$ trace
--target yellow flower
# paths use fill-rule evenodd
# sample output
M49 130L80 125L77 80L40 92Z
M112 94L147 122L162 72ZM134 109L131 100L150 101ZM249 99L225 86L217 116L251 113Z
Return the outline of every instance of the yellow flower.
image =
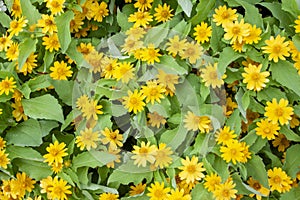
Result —
M23 73L26 77L27 73L32 73L33 68L37 67L37 61L36 59L38 55L36 55L33 53L32 52L26 60L24 64L19 71L19 67L20 67L17 60L16 65L17 72L18 71L20 72Z
M62 163L63 161L63 157L68 155L67 150L67 148L65 148L66 144L64 142L60 143L57 141L56 140L53 144L51 143L46 149L46 150L48 153L43 156L45 159L44 163L45 162L47 162L50 166L53 163Z
M178 188L174 189L176 190L172 189L170 194L167 194L168 198L166 199L171 200L190 200L192 199L190 195L191 194L186 194L184 193L184 189L179 190Z
M191 64L196 64L197 59L198 59L202 56L203 52L203 48L197 43L191 42L190 43L186 43L186 44L183 51L180 55L182 59L188 59Z
M66 6L64 6L65 0L44 0L48 3L46 3L46 7L50 9L52 15L58 15L63 12L63 8Z
M140 27L131 27L130 29L125 32L125 34L129 37L127 38L131 38L137 40L138 40L143 38L146 32L144 28Z
M0 150L3 150L6 146L6 142L0 135Z
M109 14L108 15L107 3L106 3L102 1L100 4L96 1L91 9L92 9L92 10L94 14L94 20L98 22L102 22L104 17L108 16Z
M179 174L180 179L182 180L186 180L187 183L194 182L197 180L200 180L206 176L201 172L207 171L205 170L207 169L203 168L203 164L202 162L198 162L198 157L192 156L191 161L190 159L187 155L186 158L187 159L181 159L181 162L183 166L178 167L178 169L182 170Z
M104 63L105 63L102 70L101 76L105 78L105 79L109 79L113 77L114 70L117 68L118 64L118 60L113 58L105 57L104 59Z
M121 46L122 48L121 52L124 52L129 54L130 55L135 52L135 51L143 48L143 42L131 36L126 38L123 45Z
M119 195L118 194L108 193L103 193L99 196L99 200L118 200L119 199Z
M49 188L49 189L52 199L62 200L66 200L68 199L67 195L69 194L73 194L72 193L69 189L71 188L71 186L66 184L68 183L65 180L61 179L59 180L57 176L55 176L52 182L52 184Z
M227 145L234 139L238 136L235 133L234 135L234 130L230 130L230 127L228 126L224 126L224 128L219 130L218 132L217 130L216 136L216 140L218 144Z
M243 51L244 53L243 46L245 43L245 41L243 41L240 43L237 41L235 41L232 45L233 50L240 53Z
M129 191L129 195L132 196L138 195L144 192L146 187L146 184L140 183L138 185L134 186L135 185L131 186L130 187L131 190Z
M128 22L134 22L134 27L139 27L141 26L146 27L152 20L153 22L153 16L151 16L149 12L146 12L138 11L136 12L132 14L131 13L129 17L128 18Z
M74 17L70 22L70 32L73 33L78 32L81 28L82 30L82 25L84 25L84 18L79 11L75 11L75 13Z
M210 130L210 125L211 121L209 117L207 116L197 116L193 113L190 111L189 110L185 116L184 123L184 127L188 129L186 130L191 130L195 131L199 129L201 133L208 133Z
M39 192L43 193L47 193L47 198L50 199L52 198L50 192L50 190L49 190L53 185L53 178L50 176L48 176L48 177L41 180L40 183L41 191Z
M80 43L80 44L77 48L77 50L85 56L93 52L94 50L95 52L95 47L90 43Z
M95 50L94 50L89 53L85 55L84 56L84 57L86 61L89 65L90 69L89 71L95 73L101 72L104 64L104 54Z
M76 107L81 110L85 107L85 105L89 103L89 99L87 95L84 95L80 96L78 99L77 97L76 103Z
M290 127L293 128L298 127L300 124L300 122L297 115L293 114L295 115L292 115L292 118L290 122Z
M226 116L230 116L233 112L235 108L238 108L238 106L236 102L232 101L232 98L231 97L227 97L226 100Z
M154 104L155 101L159 102L159 104L164 97L163 94L165 92L165 88L161 85L158 84L157 81L153 80L155 81L147 81L147 85L142 87L141 91L142 93L146 98L146 103L151 102L151 104Z
M261 29L256 27L256 25L253 25L253 26L250 24L248 24L249 28L248 26L249 30L249 35L243 38L243 40L244 40L246 44L253 44L253 43L257 44L259 40L260 41L261 40L260 33L261 35L262 31Z
M16 175L16 179L17 177L16 181L20 188L21 189L25 190L29 192L32 192L33 188L34 190L34 185L36 182L36 181L32 179L28 176L27 177L26 173L22 172L23 173L17 173ZM25 192L23 193L25 194Z
M241 162L243 159L244 154L243 153L243 148L241 143L240 143L236 140L232 140L225 146L221 146L220 151L222 153L221 156L227 163L232 162L235 166L237 162Z
M22 18L12 20L10 23L10 26L8 30L6 31L10 32L10 35L14 36L12 35L18 36L19 33L23 31L23 28L27 25L25 24L29 21L27 20L23 17L20 17Z
M56 174L62 171L63 167L63 163L52 163L51 166L51 170Z
M224 27L225 25L234 21L237 20L238 16L236 13L236 9L227 8L229 9L227 9L226 5L222 6L219 6L219 7L215 9L215 14L213 16L213 21L217 23L216 24L217 26L222 25Z
M37 27L43 28L42 29L42 33L47 34L45 33L54 34L52 33L57 32L57 28L56 24L54 20L54 16L52 15L48 15L42 14L42 19L38 20Z
M241 142L241 147L242 145L241 151L243 154L243 156L241 160L240 161L241 163L245 163L249 160L247 159L251 159L251 152L249 152L249 144L248 146L246 142Z
M286 174L287 173L280 168L276 167L272 168L274 169L269 169L268 172L268 180L270 187L271 191L275 191L276 189L279 193L283 193L289 191L291 188L292 181L290 177Z
M271 74L267 71L263 72L261 72L262 64L258 65L258 66L250 64L249 63L248 67L244 67L245 73L242 73L243 78L244 76L243 83L247 83L247 84L246 88L250 90L259 91L263 89L269 81L270 80L266 78Z
M236 193L239 192L235 189L234 189L236 185L231 179L228 179L225 183L217 185L216 184L216 188L213 192L213 196L215 197L215 200L231 200L232 198L236 198Z
M121 62L123 63L119 63L117 67L115 69L113 73L113 77L117 79L118 81L120 80L124 83L128 83L132 78L133 80L135 68L133 68L133 64L132 64L129 62Z
M0 82L0 94L1 96L4 92L6 94L4 95L9 95L10 92L14 92L14 90L16 87L16 80L15 82L13 77L7 78L9 77L5 77L5 79Z
M218 73L218 69L217 67L218 63L214 63L214 66L210 65L212 64L207 65L204 69L201 69L201 74L202 82L204 82L206 87L212 86L210 87L214 88L221 88L221 87L224 83L223 78L224 80L225 76L220 77L222 76Z
M114 156L115 156L115 160L112 161L106 164L107 167L110 168L114 168L115 166L115 162L118 163L119 163L121 162L120 158L121 158L120 154L119 154L121 150L119 149L110 149L109 147L108 152L109 153Z
M300 16L298 16L298 18L293 22L297 25L294 25L295 31L296 33L300 33Z
M51 34L53 35L43 37L42 39L43 41L42 45L44 45L46 50L49 50L51 53L53 50L58 51L60 47L60 45L57 34L55 33Z
M231 44L237 41L242 44L244 37L248 36L250 32L249 27L246 23L245 25L243 18L239 23L238 21L227 23L226 26L224 28L225 33L224 35L224 39L229 40L231 40Z
M17 122L21 121L23 119L24 121L28 120L28 116L24 114L24 111L21 101L14 101L16 102L11 104L12 108L14 108L14 110L12 112L13 117L15 118Z
M193 35L195 36L195 40L199 43L209 42L207 41L209 41L209 37L211 37L212 33L212 29L207 23L203 22L201 22L199 26L198 24L194 29L194 31L195 31Z
M217 174L215 173L211 173L213 174L207 175L205 176L204 181L205 181L204 186L209 192L212 192L216 190L216 186L221 184L221 177Z
M135 0L137 1L134 5L135 8L137 8L143 12L146 10L150 9L152 7L151 2L152 4L153 0Z
M11 8L11 15L15 17L13 18L20 18L22 15L22 11L20 3L20 0L13 0L13 4Z
M173 38L169 38L169 42L165 44L168 46L166 49L168 52L168 54L170 54L174 57L178 54L182 55L183 52L186 45L186 39L180 40L179 41L179 36L177 35L176 34Z
M273 97L272 102L266 102L267 106L265 107L265 111L266 111L264 115L273 123L275 123L279 122L281 125L288 124L288 121L292 119L293 111L294 110L293 108L288 106L288 100L281 98L277 104L277 100L274 98Z
M269 140L275 139L275 135L278 135L278 131L280 128L276 122L275 124L271 122L267 119L262 119L261 121L256 123L256 125L259 127L255 128L256 134L262 136L263 139L266 138Z
M60 61L55 61L54 64L54 66L50 67L51 72L52 71L49 76L55 80L67 80L67 77L72 77L73 70L72 72L71 67L66 65L68 64L63 61L59 62Z
M147 61L147 64L152 64L153 66L154 62L160 62L159 56L160 58L161 54L159 53L160 49L155 49L154 45L153 44L149 44L148 47L143 49L142 54L142 61Z
M17 60L17 59L19 55L19 45L20 44L16 43L13 42L9 47L7 50L6 55L6 59L7 57L8 61L13 61Z
M284 152L286 148L290 146L290 142L289 141L284 134L279 134L272 142L272 143L274 147L278 147L278 151L280 152Z
M155 161L154 166L157 167L162 168L160 169L170 166L168 165L172 163L172 158L169 156L173 154L173 152L170 147L166 147L166 144L164 143L160 143L156 152L155 156Z
M168 89L172 91L173 92L175 92L176 89L174 85L179 83L178 82L179 76L175 74L168 74L163 71L164 70L159 69L158 71L157 78L158 83L164 86Z
M99 110L104 107L101 105L97 105L98 103L98 101L92 99L92 100L89 101L82 109L83 117L86 117L87 120L91 119L92 117L95 121L98 120L98 116L96 115L101 114L103 114L103 111Z
M269 196L269 190L261 185L257 180L254 180L251 176L247 182L249 185L251 187L261 194L265 197ZM256 195L256 199L259 200L261 200L262 196L258 194L251 194L248 196L253 197Z
M149 119L148 124L149 124L153 127L157 126L155 127L159 128L161 126L159 125L164 125L166 122L165 118L157 113L158 112L153 112L155 113L148 113L147 116Z
M263 53L265 53L269 54L269 58L270 62L272 60L277 63L279 58L281 60L286 60L285 56L286 57L288 57L290 55L289 50L290 50L289 46L289 42L284 42L285 38L286 37L282 37L279 35L277 35L275 39L272 35L270 38L270 40L265 40L266 46L260 47L263 49Z
M148 188L149 192L148 194L147 192L147 196L151 197L150 198L150 200L165 200L167 199L167 195L170 190L170 188L169 187L165 188L164 186L164 182L160 183L159 182L155 182L154 184L152 183L150 188Z
M119 134L119 130L115 130L115 131L110 130L106 127L105 129L101 131L101 134L106 137L102 139L101 138L101 142L106 145L107 144L109 143L109 149L115 150L117 147L122 147L123 145L122 140L123 142L123 135L121 134Z
M10 159L8 158L8 154L5 154L5 150L0 150L0 167L4 169L7 169L7 165L10 164Z
M146 97L140 92L137 91L139 90L134 90L134 92L128 91L128 96L123 97L124 103L123 101L123 105L127 108L129 112L133 111L135 115L138 112L142 112L140 111L144 110L144 106L146 105L143 101L143 99Z
M171 19L172 16L174 16L171 12L174 10L169 8L171 7L165 3L161 7L160 3L156 9L155 7L155 12L154 16L156 20L156 21L161 22L165 22Z
M11 36L8 36L7 33L7 31L5 35L3 34L1 38L0 36L0 51L7 51L8 49L12 44L13 43L11 39Z
M141 146L134 145L133 148L135 149L131 152L134 154L131 158L134 160L134 164L138 166L138 167L143 166L141 167L146 167L147 161L152 164L155 162L155 157L157 149L158 148L154 145L151 145L150 142L147 142L147 144L143 141L142 140Z
M80 136L77 136L76 139L75 143L76 143L78 148L79 146L81 151L85 148L88 150L90 150L92 148L96 148L97 146L96 142L100 140L99 139L98 131L94 132L93 132L92 128L85 128L85 130L80 131Z

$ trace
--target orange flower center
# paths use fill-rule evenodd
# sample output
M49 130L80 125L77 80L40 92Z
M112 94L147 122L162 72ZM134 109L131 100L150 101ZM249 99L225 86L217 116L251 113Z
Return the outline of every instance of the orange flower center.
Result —
M269 134L271 132L270 128L265 128L264 131L265 134Z
M283 114L284 113L282 108L277 108L276 111L275 111L277 116L282 116Z
M187 172L191 173L192 174L196 172L196 166L194 165L191 165L187 166Z
M226 189L222 191L222 192L223 197L227 197L226 198L230 197L230 193L229 190Z
M141 147L139 150L140 155L141 154L145 154L148 153L148 149L144 147Z
M217 79L218 77L218 76L216 71L211 72L209 74L209 78L213 80Z
M52 20L48 19L45 20L45 25L48 26L52 26L54 24Z
M221 15L222 18L225 19L229 18L230 15L229 14L227 11L224 11Z
M157 190L154 192L154 196L159 198L163 196L164 196L164 194L162 190Z
M165 10L161 11L161 17L164 18L168 18L169 14L169 11L168 10Z
M9 89L11 84L9 83L11 82L6 81L2 81L2 84L1 84L4 89Z
M281 183L281 179L280 176L276 175L273 179L273 180L276 184L280 184Z
M240 32L241 31L239 27L233 27L232 29L232 33L236 35L238 35Z
M257 182L256 181L253 185L253 187L256 191L257 190L261 189L261 185Z
M273 53L278 54L281 52L281 45L274 45L273 48Z
M151 97L152 96L156 96L158 93L157 89L153 88L150 92Z
M133 97L130 98L130 103L133 104L137 104L138 100L137 102L137 98Z
M254 81L258 81L260 78L260 74L258 73L254 73L251 75L251 79Z

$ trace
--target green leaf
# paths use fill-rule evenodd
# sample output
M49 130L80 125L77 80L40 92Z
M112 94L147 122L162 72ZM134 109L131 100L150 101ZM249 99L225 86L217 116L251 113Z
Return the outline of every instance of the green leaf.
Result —
M184 20L183 20L179 22L175 27L171 29L169 34L168 37L169 38L175 37L174 36L179 34L180 38L185 37L188 35L191 29L191 23L188 23Z
M11 18L4 12L0 12L1 25L6 28L9 28L10 26Z
M294 44L298 51L300 51L300 36L298 35L294 35L292 38L292 40Z
M77 41L73 39L69 45L67 50L66 53L74 62L75 60L76 65L81 66L83 62L84 58L82 54L81 53L77 51Z
M28 116L34 119L42 119L55 120L60 122L64 122L64 118L61 106L58 103L57 99L50 95L51 94L47 94L45 95L34 98L28 99L29 100L25 99L22 100L22 104L24 109L24 113Z
M285 193L281 195L280 200L291 200L298 199L300 195L300 187L292 187L292 189L290 191L286 192Z
M40 125L42 134L42 137L44 137L49 134L50 131L55 128L59 126L58 122L54 121L45 120L41 120L39 121Z
M125 13L121 12L118 8L117 13L117 20L118 24L121 28L122 31L125 31L131 28L129 27L132 27L133 23L129 22L128 21L128 17Z
M144 43L145 45L150 44L154 44L155 47L158 47L163 41L167 36L169 31L168 24L166 23L163 24L158 26L153 27L147 31L147 32L145 36Z
M291 141L300 142L300 136L291 130L286 126L282 126L280 130L280 133L284 134L289 141Z
M266 88L259 92L257 92L257 97L258 101L272 101L273 98L277 98L275 99L279 100L282 98L286 98L285 92L284 94L279 88L269 87L267 88Z
M293 28L289 25L292 24L293 24L293 20L294 20L292 16L287 12L282 9L281 3L277 2L271 2L273 3L266 2L262 2L264 3L258 3L261 5L265 7L271 11L272 12L272 16L279 20L280 22L280 27L285 29L289 34L293 34L294 32Z
M192 0L178 0L178 3L179 5L187 16L190 17L191 15L193 5L191 1Z
M36 180L40 180L49 176L53 173L50 166L46 165L48 164L43 162L37 161L28 160L22 159L15 159L14 162L16 166L18 166L20 171L24 172L30 177Z
M165 73L172 74L176 74L180 75L187 74L187 70L183 67L178 64L176 60L172 57L170 56L164 55L160 57L160 62L155 64L154 68L155 66L158 69L164 70Z
M19 2L21 3L20 4L22 11L22 15L26 17L27 20L28 18L28 24L32 25L37 23L37 22L41 17L41 15L38 11L35 6L33 6L30 0L23 0Z
M84 152L78 155L74 158L72 163L73 163L72 167L76 170L77 168L86 166L94 168L96 167L100 167L116 159L116 156L113 155L107 152L93 150L89 150L91 151Z
M193 200L202 200L207 199L205 200L212 199L213 199L212 194L213 193L208 192L207 189L204 188L203 183L198 183L200 184L196 184L195 189L194 187L191 193L191 196Z
M223 49L223 50L220 54L220 56L218 64L218 70L221 75L225 73L227 66L233 62L234 61L241 57L245 57L244 56L236 52L230 47L227 47Z
M225 45L224 43L220 42L223 37L224 31L222 27L216 25L216 23L213 23L211 24L212 28L212 35L210 41L210 45L214 53L218 53L221 52L222 49L224 49Z
M19 52L18 63L19 71L22 68L27 59L30 55L30 54L35 52L36 48L36 45L37 41L35 38L34 40L30 38L26 38L20 45L19 48Z
M272 76L277 82L286 87L292 90L299 96L300 96L300 87L297 87L300 85L300 81L299 76L297 72L297 69L294 68L293 64L287 61L280 61L277 63L273 63L272 61L271 66Z
M292 14L294 18L298 18L297 17L300 13L298 6L295 0L282 0L282 10L283 10L291 14L291 16Z
M39 122L38 121L33 119L29 119L29 120L23 122L19 124L15 127L13 127L8 131L6 136L5 138L7 142L7 144L13 144L17 146L38 146L43 143L42 138L42 134Z
M218 175L220 175L223 181L228 179L227 178L229 177L228 164L220 157L216 155L215 154L215 158L214 161L212 165L217 172Z
M263 22L262 17L258 9L253 5L244 1L237 1L237 3L244 7L245 11L245 18L244 16L245 21L253 25L255 24L258 27L263 28Z
M300 151L300 144L295 144L286 150L286 158L283 166L283 170L286 171L287 174L294 179L295 177L296 179L296 174L299 172L300 160L298 156Z
M49 75L40 75L38 76L34 77L36 78L31 79L25 83L26 86L27 84L30 89L32 91L30 92L34 92L43 88L47 88L47 87L51 86L50 79Z
M54 86L56 92L61 100L66 104L70 106L72 106L73 100L73 89L74 81L60 80L54 80L52 81L51 81L53 86Z
M264 187L269 188L268 183L268 179L267 172L265 168L265 165L260 157L256 155L251 155L252 158L245 163L245 166L247 170L248 175L253 177L254 179L259 181Z
M48 67L50 66L53 61L55 53L54 51L50 52L51 51L46 51L43 59L44 63L43 66L44 64L44 68L43 72L46 72Z
M73 18L74 17L74 13L72 11L68 11L55 18L55 23L60 25L59 26L57 26L58 33L57 31L59 41L61 48L62 53L65 53L68 48L70 43L71 43L70 24L70 22Z
M241 131L241 122L240 113L238 109L235 109L233 113L231 114L226 123L226 125L230 127L232 131L233 129L235 133L239 135Z
M246 91L242 97L242 106L245 111L246 111L248 107L250 104L250 92L248 91Z
M247 195L251 193L250 192L245 186L243 183L243 182L240 176L236 171L231 177L232 177L234 183L236 184L235 189L239 190L238 191L238 194L243 194Z
M165 143L174 150L178 148L183 142L185 139L188 132L186 128L183 127L183 125L180 125L180 126L174 129L165 131L162 135L160 139L160 143Z
M191 18L190 22L194 25L199 24L203 21L206 20L209 15L209 14L213 9L215 5L216 1L217 0L212 0L208 1L204 0L201 0L199 4L197 5L196 10L197 11L196 15Z
M13 160L16 158L20 158L28 160L37 161L38 161L42 162L44 159L41 154L37 151L29 147L23 147L17 146L9 145L6 147L6 151L9 155L9 157L12 161Z

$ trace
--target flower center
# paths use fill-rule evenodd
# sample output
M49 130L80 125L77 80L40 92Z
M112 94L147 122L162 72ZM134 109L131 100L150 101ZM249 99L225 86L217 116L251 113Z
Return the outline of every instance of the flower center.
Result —
M145 18L144 15L144 13L143 12L139 12L139 14L138 12L136 16L137 20L141 20Z
M139 3L142 4L146 4L147 2L147 0L139 0Z
M254 81L258 81L260 78L260 74L258 73L254 73L251 75L251 79Z
M209 78L213 80L215 80L219 77L218 76L216 71L213 71L209 73Z
M222 13L221 16L224 20L225 19L229 18L229 13L226 11Z
M164 11L161 11L161 14L162 18L168 18L169 14L170 13L166 10L162 10Z
M261 189L261 185L257 182L256 181L253 185L253 187L256 191L257 190Z
M279 45L274 45L273 48L273 53L278 54L281 52L281 46Z
M224 198L225 197L227 198L230 197L230 193L229 190L225 190L227 189L223 190L222 194Z
M269 134L271 132L270 128L265 128L264 131L264 133Z
M12 22L11 24L11 28L15 29L18 28L19 24L18 22Z
M164 194L162 190L157 190L154 192L154 196L158 198L162 198L160 197L164 196Z
M280 184L281 183L281 179L277 174L273 179L273 180L276 184Z
M54 24L52 20L48 19L45 20L45 25L48 26L50 26Z
M238 35L240 32L240 28L238 27L233 27L232 29L232 33L236 35Z
M187 167L187 173L188 171L191 175L192 174L196 172L196 166L194 165L190 165L188 166Z
M282 116L283 114L284 113L282 108L277 108L276 111L275 111L277 116Z
M195 49L191 48L188 48L186 51L187 55L191 56L195 54Z
M3 81L2 84L1 84L4 89L9 89L10 87L10 83L6 81Z
M116 140L117 136L115 132L111 132L110 134L110 138L114 140L115 138Z
M141 147L139 150L140 155L141 154L145 154L148 153L148 149L144 147Z
M55 8L59 8L60 6L59 2L55 1L52 1L51 4L52 7Z
M151 97L152 96L156 96L158 93L157 89L153 88L150 92Z
M236 149L231 149L230 153L231 151L231 155L236 155L237 153Z
M130 103L133 104L137 104L137 98L133 97L131 98L130 99Z

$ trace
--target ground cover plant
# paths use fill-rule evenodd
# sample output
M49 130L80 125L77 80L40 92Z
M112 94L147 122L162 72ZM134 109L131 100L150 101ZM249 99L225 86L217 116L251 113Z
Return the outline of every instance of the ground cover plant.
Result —
M300 2L294 0L85 0L5 0L0 2L0 199L86 199L113 200L117 199L164 200L215 199L219 200L242 199L262 199L282 200L299 198L300 162L299 156L300 144L299 118L300 114Z

